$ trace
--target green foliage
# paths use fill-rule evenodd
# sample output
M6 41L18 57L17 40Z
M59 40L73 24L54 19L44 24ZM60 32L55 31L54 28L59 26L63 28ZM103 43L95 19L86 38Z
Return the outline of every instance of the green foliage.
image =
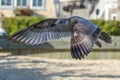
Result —
M3 20L3 25L2 25L5 30L6 30L9 35L10 35L16 32L21 29L25 29L24 28L29 26L33 24L38 22L39 21L45 19L42 17L13 17L7 18L6 16Z
M7 32L9 35L10 35L18 31L19 30L29 26L35 23L36 23L41 20L46 19L42 17L11 17L9 18L4 18L3 21L3 27ZM120 21L111 20L111 21L97 20L91 20L92 22L99 26L102 30L111 35L119 36L118 35L120 36Z
M90 20L97 25L105 32L111 35L118 36L120 36L120 21L110 20L111 21L99 20Z

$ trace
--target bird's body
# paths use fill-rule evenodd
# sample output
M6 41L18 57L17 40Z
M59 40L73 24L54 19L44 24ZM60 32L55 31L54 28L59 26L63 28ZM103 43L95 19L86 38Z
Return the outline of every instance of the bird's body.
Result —
M107 34L106 33L101 31L98 27L98 26L87 20L83 18L77 16L73 16L73 17L62 19L48 19L44 20L32 25L27 28L20 31L16 33L11 36L10 35L10 40L14 41L15 42L21 43L34 45L38 45L47 41L51 40L60 39L66 37L71 37L71 46L70 48L72 57L78 59L84 58L84 55L88 55L92 49L93 45L95 44L99 46L100 47L102 46L98 39L100 39L108 43L111 43L111 37Z

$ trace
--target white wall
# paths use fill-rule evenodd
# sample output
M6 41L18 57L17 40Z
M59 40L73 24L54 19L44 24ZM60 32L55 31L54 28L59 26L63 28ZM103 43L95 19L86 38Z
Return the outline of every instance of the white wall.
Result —
M95 8L95 9L91 15L90 14L90 19L101 19L99 18L104 17L102 18L106 20L112 19L109 17L111 17L110 10L113 9L117 9L118 7L118 0L100 0L98 4ZM96 9L99 9L100 11L99 15L97 17L96 14ZM116 11L116 13L117 13L117 12ZM103 16L103 15L104 15L105 16Z

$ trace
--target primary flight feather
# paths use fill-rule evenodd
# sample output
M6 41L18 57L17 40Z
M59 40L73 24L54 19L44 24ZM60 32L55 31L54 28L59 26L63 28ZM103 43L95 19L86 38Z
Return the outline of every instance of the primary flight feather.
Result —
M77 16L73 16L73 17L62 19L47 19L39 22L30 26L25 29L21 30L20 31L16 33L11 36L10 35L10 40L14 42L27 44L34 45L38 45L40 44L48 41L51 40L59 39L67 37L71 37L71 46L70 48L72 57L76 59L79 59L84 58L85 54L87 56L90 52L92 49L92 48L94 45L95 44L100 47L102 47L102 45L98 39L100 39L108 43L111 43L111 37L107 34L106 33L101 31L98 27L98 26L87 20L83 18Z

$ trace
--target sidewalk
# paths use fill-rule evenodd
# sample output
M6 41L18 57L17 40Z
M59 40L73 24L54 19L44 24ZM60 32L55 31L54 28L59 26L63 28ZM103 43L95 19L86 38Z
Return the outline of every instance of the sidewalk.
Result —
M62 59L64 60L54 59L50 59L33 57L25 56L17 56L1 55L0 53L0 80L120 80L120 61L118 60L79 60L68 60Z

